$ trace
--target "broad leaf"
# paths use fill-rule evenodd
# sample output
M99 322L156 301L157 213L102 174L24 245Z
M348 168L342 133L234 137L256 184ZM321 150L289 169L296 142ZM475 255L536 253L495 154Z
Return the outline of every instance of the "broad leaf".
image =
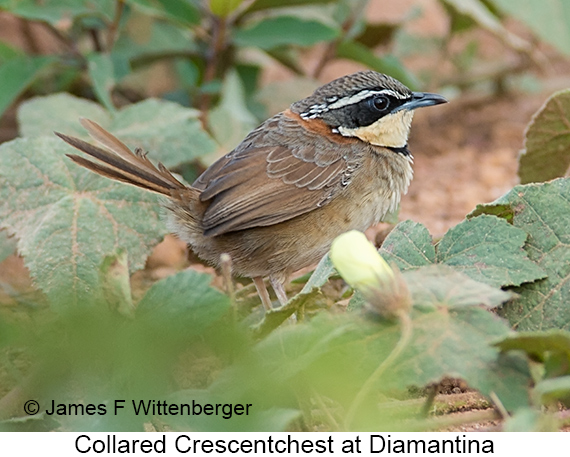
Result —
M106 112L97 104L65 94L56 94L44 97L38 97L24 103L19 110L18 117L21 135L26 136L51 135L55 131L88 139L86 131L79 123L79 117L91 118L132 148L138 147L150 153L149 158L163 163L166 167L171 168L211 152L215 149L216 145L206 132L202 129L196 110L185 108L175 103L154 99L148 99L121 109L113 115ZM52 113L58 113L57 117Z
M231 14L234 10L238 8L243 1L244 0L210 0L210 8L213 13L218 16L224 18Z
M403 271L413 268L430 265L435 263L435 249L432 243L432 239L426 227L419 223L408 220L400 223L390 232L384 241L379 251L386 261L395 263L398 268Z
M441 304L451 308L457 308L471 306L483 305L489 308L494 308L498 306L512 298L511 294L481 282L475 281L468 276L449 267L440 265L419 268L418 270L404 272L403 276L411 293L413 305L423 308Z
M327 253L321 260L302 290L285 305L275 309L266 312L261 322L255 326L254 330L257 336L262 337L266 335L281 324L307 302L311 302L318 294L321 288L335 272L334 267Z
M555 405L559 401L567 402L570 398L570 376L562 376L556 378L541 380L535 387L533 393L538 400L543 404Z
M492 216L483 216L466 220L449 230L437 246L437 262L451 266L456 270L463 272L474 279L495 286L516 286L526 282L531 282L545 277L545 272L534 263L530 261L523 249L527 236L526 232L511 225L502 219Z
M177 429L185 430L187 429L206 432L284 432L293 420L300 416L300 411L289 408L264 407L259 400L258 396L237 399L230 394L213 389L204 391L198 390L185 390L172 394L169 400L178 403L187 403L192 404L193 401L202 405L209 404L242 404L244 408L241 414L231 414L224 417L224 414L216 415L178 415L167 418L166 422ZM245 415L245 408L248 403L250 405Z
M570 212L570 179L558 179L548 183L517 186L504 196L492 203L478 206L471 216L491 211L498 205L501 207L508 206L512 209L512 226L522 229L529 235L524 248L530 259L547 273L547 278L513 289L520 297L516 302L507 304L502 311L514 327L523 330L535 330L553 328L570 329L570 308L566 305L570 294L570 226L567 219Z
M520 157L518 174L522 183L541 182L568 175L570 171L570 90L564 90L553 94L534 116L526 131L525 138L525 148Z
M3 62L0 68L0 87L2 88L0 92L0 116L10 105L37 77L40 72L52 65L56 60L52 57L42 57L16 56Z
M210 111L209 118L209 122L212 133L224 152L228 152L237 146L254 127L259 123L247 107L245 96L245 90L241 80L236 71L231 71L227 75L222 87L220 104Z
M548 354L556 352L562 354L570 361L570 333L567 331L555 329L539 332L518 332L509 336L494 344L500 349L504 351L513 350L520 350L524 351L532 358L537 361L543 362Z
M151 193L105 179L74 164L64 155L70 152L67 145L56 137L39 137L13 140L0 146L0 224L18 237L18 249L37 284L46 294L54 306L69 304L82 305L100 299L99 269L105 256L112 254L119 245L128 249L131 271L142 267L152 247L160 240L164 233L163 225L159 219L159 209L156 196Z
M156 20L149 23L143 22L144 26L140 26L126 27L118 37L113 48L113 54L114 62L121 60L128 62L135 69L157 60L163 59L165 55L172 53L184 53L185 55L190 52L198 51L197 46L192 37L191 32L186 25L180 26L171 22ZM159 0L165 3L181 3L168 0Z
M541 412L535 409L527 408L521 408L505 421L503 427L503 432L555 432L560 431L560 425L558 420L554 416L550 415L547 411Z
M516 0L492 0L492 2L504 12L523 22L541 38L553 45L560 51L566 54L570 54L570 29L568 25L570 22L570 3L565 0L527 0L523 2Z
M188 269L168 277L154 284L139 303L136 312L138 317L153 322L163 322L169 326L170 331L195 335L200 334L210 325L221 318L228 310L230 306L228 297L210 286L211 276Z
M285 1L281 0L255 0L249 7L246 11L246 13L266 9L291 7L295 6L332 3L336 0L289 0Z
M0 0L0 8L8 11L17 16L36 21L45 21L52 25L57 26L59 22L65 18L69 18L74 19L79 16L96 15L112 21L113 8L114 0L100 0L96 2L89 0L43 0L40 6L35 0Z
M543 363L544 371L543 377L554 377L570 374L570 333L564 330L553 329L545 331L519 332L508 336L502 340L495 343L495 346L504 351L514 350L515 351L524 351L532 361Z
M392 56L377 56L372 50L360 43L355 41L342 41L337 47L337 57L351 60L360 63L373 70L387 74L397 79L413 90L418 87L419 84L416 78L408 71L404 67L401 62Z
M199 7L192 2L192 0L180 0L175 2L168 0L125 0L129 3L147 14L152 15L156 17L168 19L172 21L180 22L186 25L195 25L200 23L200 14Z
M147 99L136 104L130 105L120 110L112 120L108 130L132 147L138 147L149 152L149 158L162 162L168 169L210 153L215 150L216 144L202 128L196 110L185 108L175 103L154 99Z
M398 224L385 240L380 251L387 261L392 261L403 271L435 263L453 267L457 271L463 272L475 280L495 286L511 286L533 281L545 277L545 272L529 259L523 248L527 235L525 231L508 224L505 220L490 215L466 220L449 230L434 248L428 231L423 225L409 221Z
M80 117L88 118L104 126L110 122L110 115L98 104L89 100L76 97L66 93L60 93L47 96L33 98L22 103L19 108L17 114L20 135L24 137L51 136L55 130L73 136L86 137L86 132L79 122Z
M234 31L234 40L237 45L242 46L252 46L267 50L281 46L289 45L310 46L323 41L329 41L335 39L340 32L336 29L319 21L311 20L305 20L297 17L289 16L277 16L279 17L266 18L246 28Z
M403 351L375 382L369 401L363 402L356 416L356 426L393 430L403 426L394 422L392 416L379 414L379 402L404 396L409 386L423 386L449 376L461 377L485 394L495 393L507 408L516 408L527 403L527 388L529 377L524 358L502 354L490 344L498 338L510 334L509 326L496 316L479 305L484 304L494 307L509 298L510 294L474 281L464 275L445 268L435 266L404 274L412 295L413 302L419 304L412 313L411 336ZM401 337L401 328L398 323L372 318L364 318L362 314L351 313L340 316L321 314L307 323L282 328L272 333L256 347L253 355L224 373L214 387L216 391L230 392L238 398L246 398L253 393L277 406L284 405L293 398L302 398L315 392L339 404L345 411L376 368L388 357ZM257 379L254 385L240 381L241 376Z
M111 98L111 92L115 84L114 68L112 58L107 54L93 54L88 57L88 72L96 95L100 102L104 105L106 109L112 112L116 111Z

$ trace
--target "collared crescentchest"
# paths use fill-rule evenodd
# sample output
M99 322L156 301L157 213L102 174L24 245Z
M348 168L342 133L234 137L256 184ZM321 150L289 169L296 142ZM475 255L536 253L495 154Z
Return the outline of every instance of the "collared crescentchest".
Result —
M167 223L170 230L189 245L197 255L213 265L219 265L221 253L230 254L234 275L252 277L266 309L272 306L262 277L269 278L279 300L283 305L287 300L284 284L288 276L295 271L315 263L326 253L336 236L353 229L362 231L381 220L387 213L396 209L412 178L412 157L407 147L413 112L416 108L445 103L445 98L436 94L413 92L392 77L372 71L364 71L339 78L317 89L311 96L292 104L290 108L270 118L249 134L236 148L213 164L190 186L180 183L163 165L154 166L141 151L131 152L123 143L92 121L82 120L84 126L101 147L58 133L65 141L89 155L89 159L75 155L68 155L73 161L101 175L137 186L169 197Z

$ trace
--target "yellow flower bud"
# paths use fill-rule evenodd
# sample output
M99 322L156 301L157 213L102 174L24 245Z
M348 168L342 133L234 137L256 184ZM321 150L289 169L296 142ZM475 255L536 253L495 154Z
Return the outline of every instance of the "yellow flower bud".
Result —
M352 230L337 237L332 244L330 255L333 264L339 273L348 284L357 289L376 288L380 287L381 283L387 281L392 281L394 277L394 273L388 264L380 255L372 243L368 241L364 233L354 230Z
M330 254L331 261L339 273L348 284L360 291L368 304L367 309L380 316L391 319L401 316L401 313L409 313L411 306L411 298L405 282L398 270L394 271L380 255L374 245L370 243L362 232L351 231L338 236L332 244Z

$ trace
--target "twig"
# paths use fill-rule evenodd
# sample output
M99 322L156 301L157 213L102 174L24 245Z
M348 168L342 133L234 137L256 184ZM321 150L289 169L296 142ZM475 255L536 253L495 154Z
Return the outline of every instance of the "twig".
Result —
M206 66L203 79L203 85L213 81L217 75L219 58L225 47L226 31L226 20L212 15L212 31L210 47L207 54L206 61ZM207 128L208 118L208 112L212 99L211 93L203 93L200 98L199 105L199 109L201 112L201 121L204 128Z
M489 397L493 403L493 404L495 408L502 418L504 420L509 419L510 415L498 397L495 393L496 392L490 392Z
M114 45L116 38L118 29L122 15L124 11L125 3L124 5L124 0L116 0L115 7L115 14L112 22L108 28L107 43L106 51L110 52Z
M79 59L83 62L86 62L84 57L77 47L76 43L65 35L52 25L46 22L42 22L42 24L50 34L54 37L61 43L68 48L68 49L75 57Z
M323 54L317 64L313 73L313 78L318 79L321 75L324 69L329 62L335 58L338 45L346 38L346 36L354 26L357 19L364 9L367 4L366 0L355 7L350 17L346 19L341 28L342 30L341 35L336 39L327 45Z
M103 52L103 47L99 34L99 30L94 28L90 28L89 30L88 28L89 35L93 44L93 47L96 52L99 53Z
M338 431L340 428L338 422L332 414L329 408L325 403L321 395L317 391L313 390L313 394L316 401L321 411L323 411L328 423L328 425L332 427L333 431Z
M433 405L438 392L439 384L434 384L429 388L429 392L427 398L426 396L425 402L422 408L421 415L424 417L428 417L431 409Z
M29 21L20 17L19 24L22 30L22 34L25 41L32 55L33 54L40 54L40 48L37 43L36 36L33 30Z

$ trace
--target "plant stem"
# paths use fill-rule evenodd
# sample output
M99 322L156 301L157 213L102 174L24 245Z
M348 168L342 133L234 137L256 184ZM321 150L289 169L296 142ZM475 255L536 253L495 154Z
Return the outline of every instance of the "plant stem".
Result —
M212 82L216 77L218 69L218 64L220 55L225 48L226 32L226 20L212 15L212 32L210 46L206 58L206 66L203 79L203 85ZM199 103L199 109L201 112L201 116L200 116L203 127L207 129L208 117L208 112L211 104L212 98L211 94L206 93L201 95Z
M122 15L124 11L125 3L124 5L124 0L117 0L115 4L115 14L112 22L108 28L107 42L106 49L109 53L112 49L116 40L117 34L118 29Z
M366 381L354 399L347 413L345 421L345 430L349 430L352 423L359 408L377 382L408 345L410 341L412 333L412 322L409 313L401 310L398 314L401 330L401 335L397 344L388 356L376 369Z

